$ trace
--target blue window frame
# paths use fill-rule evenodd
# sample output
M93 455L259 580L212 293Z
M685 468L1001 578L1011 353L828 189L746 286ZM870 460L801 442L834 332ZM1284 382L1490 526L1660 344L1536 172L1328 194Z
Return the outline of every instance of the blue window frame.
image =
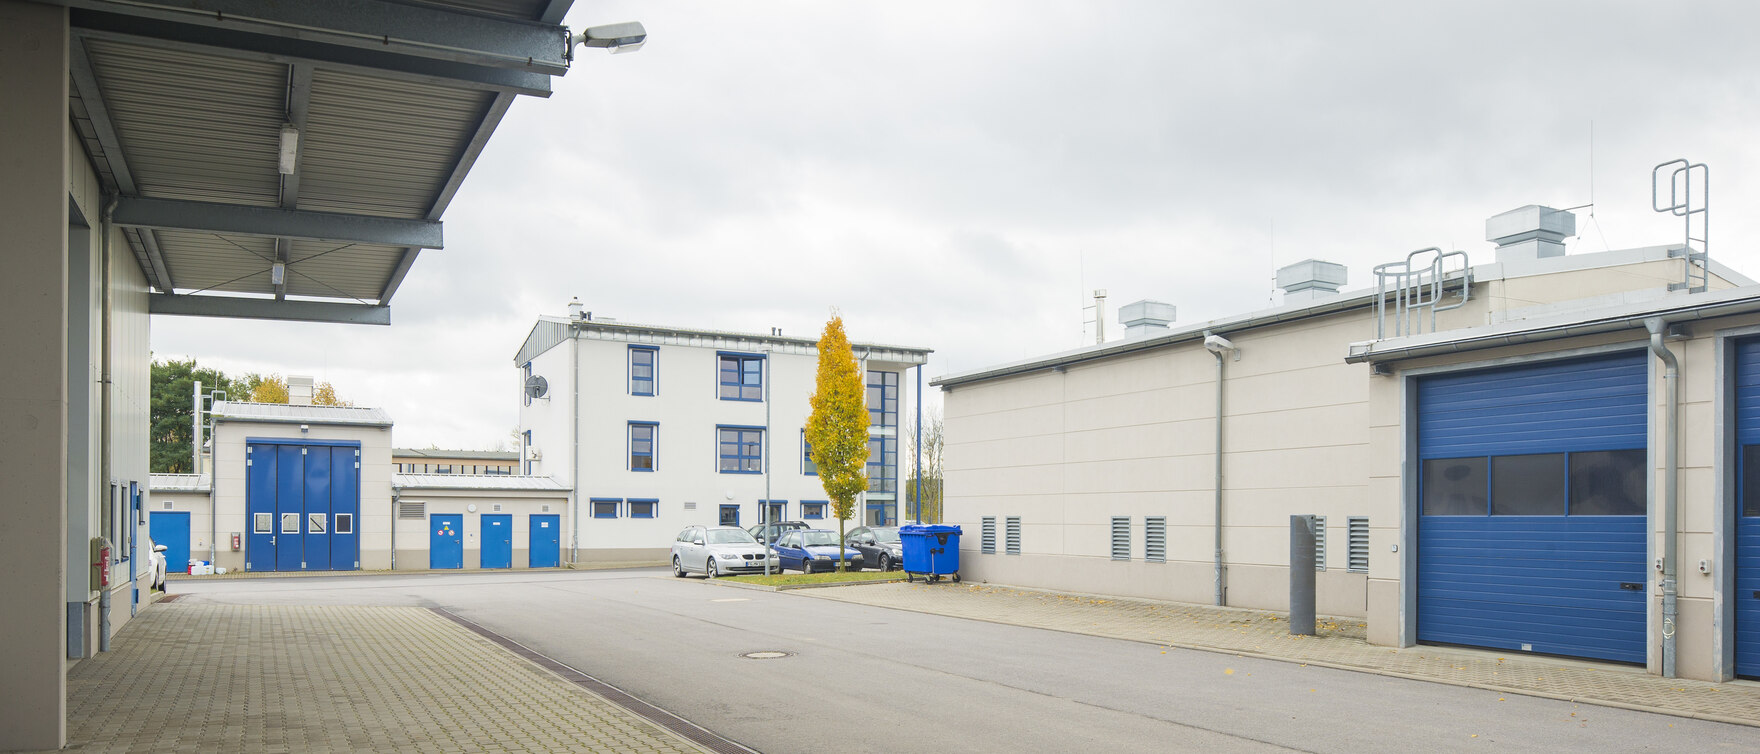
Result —
M621 499L601 498L591 498L590 502L592 518L618 518L622 501Z
M739 526L739 506L736 504L723 504L719 506L719 525L724 526Z
M651 422L632 422L628 424L629 469L633 471L648 472L656 471L657 466L657 436L658 424Z
M870 415L870 426L879 427L896 427L898 422L899 382L899 373L871 370L867 374L867 404Z
M886 437L869 437L869 456L866 466L870 492L896 492L897 460L898 439Z
M802 474L812 476L818 476L817 467L816 463L812 460L811 455L812 448L810 443L805 436L804 428L801 432L802 460Z
M728 426L718 426L719 473L746 473L753 474L762 473L763 434L764 430L760 427Z
M629 517L634 518L657 518L658 499L628 499Z
M723 400L762 401L763 397L764 356L757 354L750 354L727 352L720 352L718 356L719 372L719 390L718 397Z
M637 396L656 396L656 374L657 348L645 346L633 346L629 346L629 394Z
M810 501L802 500L800 504L801 517L804 519L822 519L826 517L826 512L829 501Z
M532 434L531 430L523 430L523 436L524 442L521 450L521 460L522 474L529 475L532 473L531 464L529 457L532 446Z

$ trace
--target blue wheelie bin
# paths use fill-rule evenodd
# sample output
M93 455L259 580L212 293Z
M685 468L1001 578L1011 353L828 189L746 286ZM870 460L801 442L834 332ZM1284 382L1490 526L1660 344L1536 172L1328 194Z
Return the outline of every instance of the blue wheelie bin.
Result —
M899 531L903 550L903 569L906 573L908 581L913 581L917 575L923 575L926 581L939 581L942 576L951 576L952 581L959 582L959 540L962 530L958 525L930 524L908 524L901 527Z

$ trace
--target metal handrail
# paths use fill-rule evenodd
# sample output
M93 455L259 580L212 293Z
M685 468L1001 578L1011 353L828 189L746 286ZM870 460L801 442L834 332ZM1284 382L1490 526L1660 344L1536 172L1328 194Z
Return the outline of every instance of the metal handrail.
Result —
M1385 263L1372 269L1377 281L1375 312L1378 340L1388 337L1389 305L1391 300L1392 338L1436 331L1436 312L1460 308L1470 300L1471 270L1465 251L1444 251L1435 246L1410 252L1404 261ZM1460 262L1458 291L1453 291L1446 263L1457 256ZM1419 265L1419 257L1431 254L1428 264ZM1458 298L1447 304L1451 293L1458 293ZM1428 312L1428 328L1423 317Z
M1708 289L1709 229L1709 167L1703 163L1693 163L1683 157L1656 165L1652 172L1652 210L1683 218L1683 243L1678 253L1671 249L1671 255L1684 258L1683 281L1669 285L1669 290L1686 290L1693 293L1702 292ZM1675 168L1668 175L1670 203L1664 207L1659 200L1658 182L1664 170L1671 167ZM1700 236L1695 238L1693 231L1694 216L1699 216ZM1694 200L1695 177L1700 186L1697 207Z

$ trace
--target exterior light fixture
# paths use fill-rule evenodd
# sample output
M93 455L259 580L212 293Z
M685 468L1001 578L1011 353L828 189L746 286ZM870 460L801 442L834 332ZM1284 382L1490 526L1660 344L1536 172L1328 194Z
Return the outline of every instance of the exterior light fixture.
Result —
M295 173L297 165L298 145L300 135L298 129L290 123L282 126L280 132L278 172L283 175L291 175Z
M572 60L572 49L578 45L593 48L609 49L613 54L638 51L645 43L647 34L643 25L639 22L620 23L590 27L578 33L571 33L568 38L568 53Z
M271 283L274 285L283 285L285 281L286 264L280 262L276 262L272 265L271 272Z

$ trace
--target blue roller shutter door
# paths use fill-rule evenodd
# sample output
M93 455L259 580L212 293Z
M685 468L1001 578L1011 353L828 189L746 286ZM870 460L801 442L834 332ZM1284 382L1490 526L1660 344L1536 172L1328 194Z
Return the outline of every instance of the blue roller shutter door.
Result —
M1645 661L1645 536L1647 392L1647 354L1636 351L1621 355L1447 375L1418 382L1418 426L1420 506L1418 550L1418 640L1632 662Z
M1735 531L1735 591L1733 602L1735 617L1735 671L1738 676L1760 679L1760 339L1742 341L1736 345L1735 387L1736 439L1740 451L1737 455L1739 486Z

